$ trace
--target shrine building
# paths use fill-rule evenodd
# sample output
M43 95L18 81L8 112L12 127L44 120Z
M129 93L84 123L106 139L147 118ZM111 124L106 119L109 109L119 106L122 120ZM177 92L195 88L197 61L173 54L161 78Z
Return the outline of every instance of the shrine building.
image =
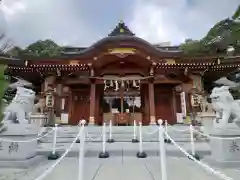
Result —
M49 91L53 92L54 100L53 107L56 117L62 118L62 123L67 124L76 125L82 119L86 119L89 124L101 125L103 121L112 120L114 125L131 125L133 120L140 121L145 125L156 124L158 119L168 120L168 124L182 123L178 118L179 115L184 117L199 107L199 96L196 95L208 90L212 82L222 75L232 71L240 66L240 58L236 56L232 57L209 56L189 57L184 56L182 52L178 46L164 46L154 45L138 37L121 21L109 35L93 44L89 47L80 48L68 47L62 53L61 57L43 58L30 58L24 59L0 57L0 63L8 65L6 73L8 75L22 78L33 83L38 96L44 98L44 94Z

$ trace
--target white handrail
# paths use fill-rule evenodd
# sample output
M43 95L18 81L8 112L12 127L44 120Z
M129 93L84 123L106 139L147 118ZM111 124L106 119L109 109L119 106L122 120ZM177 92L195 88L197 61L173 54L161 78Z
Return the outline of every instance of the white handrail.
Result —
M10 139L0 138L0 141L9 142L25 143L26 143L39 140L45 137L50 134L54 131L54 129L53 127L51 131L47 133L42 136L32 139L26 140L20 140L22 141L18 140L14 140Z
M224 180L235 180L232 178L227 176L221 172L219 171L217 171L212 168L208 165L200 161L199 161L194 157L190 154L188 153L175 142L169 135L170 134L165 133L165 134L172 142L178 149L188 157L190 157L195 163L199 165L207 171L215 175L221 179Z
M56 161L53 165L46 170L46 171L36 178L34 179L37 180L41 180L45 178L50 172L51 174L51 172L66 156L73 147L74 146L76 141L80 136L82 132L83 127L81 130L74 139L72 143L62 156L57 160Z

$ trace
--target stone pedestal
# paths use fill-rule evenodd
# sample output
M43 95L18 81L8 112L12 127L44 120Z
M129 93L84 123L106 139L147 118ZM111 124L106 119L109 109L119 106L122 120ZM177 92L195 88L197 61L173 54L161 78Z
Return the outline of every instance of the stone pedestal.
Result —
M48 118L46 114L37 113L33 113L29 115L30 120L30 124L35 124L39 126L43 126L47 124L47 118Z
M232 138L240 137L240 131L239 127L236 126L235 123L229 123L228 127L226 128L214 128L211 133L212 138L210 138L211 156L207 158L208 161L216 163L222 165L228 165L226 166L233 165L237 165L236 164L240 165L240 139L229 139Z
M198 117L200 120L200 121L204 128L204 133L209 134L210 134L212 130L214 125L214 121L216 117L215 113L211 112L213 113L209 112L202 112L200 113L199 113Z
M8 124L6 130L0 133L0 165L2 167L6 165L11 167L15 167L18 164L26 165L26 163L33 162L33 159L36 157L37 153L37 140L29 142L7 142L1 139L5 139L19 141L24 141L37 138L39 130L39 128L37 125L25 124Z

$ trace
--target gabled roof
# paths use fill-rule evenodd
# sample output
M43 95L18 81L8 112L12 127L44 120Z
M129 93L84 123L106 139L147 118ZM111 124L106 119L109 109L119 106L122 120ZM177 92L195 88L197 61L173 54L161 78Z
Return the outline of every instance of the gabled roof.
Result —
M108 36L102 39L101 39L90 46L88 47L65 47L62 52L61 54L66 56L73 55L82 55L93 51L94 50L98 49L99 47L100 46L108 42L112 43L115 42L123 43L131 41L136 43L140 45L144 45L150 49L154 52L158 54L161 53L164 57L165 55L169 56L172 54L173 56L177 56L183 53L179 46L161 46L152 44L143 39L138 37L127 27L123 21L120 21L117 25L111 32Z
M120 21L116 27L112 31L108 36L135 36L135 34L127 27L123 21Z

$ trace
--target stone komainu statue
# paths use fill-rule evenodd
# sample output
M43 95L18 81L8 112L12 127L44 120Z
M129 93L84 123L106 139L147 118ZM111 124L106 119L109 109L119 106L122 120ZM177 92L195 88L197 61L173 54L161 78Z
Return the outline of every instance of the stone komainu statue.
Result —
M27 117L30 112L33 112L34 107L35 93L33 90L22 87L17 87L17 91L15 96L12 101L6 108L4 112L5 116L4 117L4 123L20 123L18 124L28 123L27 119L28 119Z
M240 121L240 107L239 100L234 100L233 96L232 95L229 91L229 87L227 86L223 86L221 87L217 87L213 88L212 92L210 96L212 103L213 108L216 112L216 121L222 125L223 127L229 123L234 122L236 122L235 123Z

